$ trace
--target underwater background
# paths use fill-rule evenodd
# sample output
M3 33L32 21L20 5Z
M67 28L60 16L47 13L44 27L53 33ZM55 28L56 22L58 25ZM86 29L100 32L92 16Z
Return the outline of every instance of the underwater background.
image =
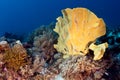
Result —
M107 26L108 25L110 27L115 27L119 26L120 22L120 1L118 0L83 0L63 0L59 1L55 0L48 1L48 0L13 0L0 0L0 35L1 35L6 32L9 32L22 34L30 32L36 28L42 25L47 25L52 22L56 22L56 18L61 15L62 15L61 12L62 9L69 8L84 7L89 9L94 12L97 16L103 18Z
M0 0L0 80L120 80L120 19L120 1L116 0L59 0L61 1L55 0L15 0Z

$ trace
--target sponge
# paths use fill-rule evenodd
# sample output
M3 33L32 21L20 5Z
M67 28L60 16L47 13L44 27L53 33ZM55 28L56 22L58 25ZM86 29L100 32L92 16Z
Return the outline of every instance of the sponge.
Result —
M58 43L54 45L54 48L58 49L56 50L64 54L64 56L75 55L86 55L88 52L88 48L89 50L88 46L91 44L89 43L95 42L97 38L102 36L105 35L106 31L105 23L104 22L102 18L98 18L94 13L89 10L85 8L74 8L72 9L69 8L62 10L63 17L61 17L61 16L57 18L57 21L54 31L58 33L59 37L58 39Z

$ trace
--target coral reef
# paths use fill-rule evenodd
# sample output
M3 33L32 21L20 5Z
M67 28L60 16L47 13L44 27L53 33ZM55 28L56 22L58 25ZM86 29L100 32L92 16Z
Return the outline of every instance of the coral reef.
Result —
M62 10L63 15L63 19L62 17L58 17L57 20L56 26L54 30L56 32L59 34L58 43L55 45L54 46L57 50L58 51L63 53L64 55L64 57L71 55L77 55L81 54L84 55L88 53L88 48L91 43L95 41L96 41L97 38L101 36L105 35L106 31L105 23L104 23L103 19L99 18L93 13L87 9L85 8L76 8L72 9L66 8L68 9Z
M93 59L89 56L76 56L72 57L72 56L68 58L63 61L59 66L61 72L60 73L64 78L66 80L101 80L101 79L105 72L107 67L108 67L108 61L104 60L105 61L100 60L102 61L97 61L91 60Z
M11 45L6 42L8 41L3 41L1 42L0 43L0 53L1 57L0 62L0 79L5 80L32 80L30 79L35 80L46 80L53 79L56 77L54 76L58 74L58 70L57 72L56 68L52 67L53 66L48 67L46 61L40 54L36 54L29 59L28 56L29 58L29 56L26 51L24 47L23 49L22 42L21 44L18 40L15 45L9 46Z
M98 42L106 42L106 40L109 44L109 46L106 53L104 57L106 58L110 58L108 59L112 61L111 63L112 63L110 68L107 69L107 73L108 73L110 74L106 76L107 78L107 80L119 80L120 79L119 74L120 76L120 40L119 42L120 36L120 26L118 26L118 27L114 29L109 29L108 27L107 33L104 37L98 40Z
M7 68L13 69L17 71L21 66L25 66L27 63L27 58L28 56L26 51L23 47L22 44L16 44L12 47L10 47L7 43L6 46L7 44L7 49L5 50L4 51L3 61L5 64Z
M119 60L120 62L119 54L120 50L118 45L120 45L120 43L115 40L118 38L120 38L115 34L117 34L117 30L113 37L112 35L109 35L109 33L113 32L112 30L110 31L108 31L106 35L103 37L97 40L95 47L99 47L99 43L103 43L107 41L111 41L109 39L113 38L115 44L111 44L112 41L108 43L110 43L110 45L105 53L105 54L101 60L95 61L91 58L93 58L93 51L90 50L89 52L90 53L85 56L78 55L74 56L70 56L70 57L65 59L63 58L62 57L61 53L59 53L55 52L50 58L53 58L52 63L48 62L49 60L48 61L45 57L48 55L43 55L43 53L44 52L40 51L40 46L35 46L35 43L32 47L26 48L27 52L25 51L30 58L29 61L27 59L26 62L32 62L29 64L27 64L23 66L21 65L17 71L14 70L9 67L7 67L6 63L4 61L4 55L6 50L12 50L15 45L21 47L19 46L23 44L19 42L20 41L9 43L9 44L5 41L1 41L0 44L0 79L3 80L60 80L58 79L65 80L102 80L100 79L107 80L111 80L109 79L115 80L119 80L120 78L119 76L120 70L119 64L120 65ZM17 49L19 53L19 51L20 51L24 52L24 50L22 51L21 48L16 48L15 53ZM55 44L51 44L52 46ZM22 48L24 47L22 46L21 46ZM91 45L92 47L92 44ZM33 55L30 55L31 54Z
M40 27L33 31L29 37L27 42L22 43L18 40L12 35L7 33L2 37L0 39L0 80L120 80L120 32L120 28L116 29L111 29L107 28L107 32L106 30L104 21L100 18L96 18L98 17L93 13L85 8L76 8L72 9L67 9L63 10L63 18L61 17L58 18L58 23L57 21L55 31L58 32L59 36L52 30L55 26L54 24L40 26ZM54 49L54 45L55 43L57 48L59 46L63 51L57 50L59 49ZM66 54L70 57L66 58L63 58L63 54ZM94 37L94 31L98 31ZM73 55L75 54L80 54L81 51L82 55ZM65 52L67 53L62 54L59 52ZM83 39L80 41L76 40L78 39ZM80 35L79 32L79 27L80 29ZM68 41L70 43L65 43ZM58 43L57 44L57 39L58 39ZM60 41L59 39L61 39L61 43ZM79 47L80 45L80 49L79 51ZM72 50L67 50L70 49ZM90 54L85 54L88 53Z
M43 25L34 30L32 33L30 33L27 39L27 42L32 43L34 42L34 38L38 36L44 36L42 35L47 34L48 35L49 32L50 34L51 32L52 36L47 36L49 37L50 37L54 38L52 37L56 38L56 34L57 33L53 32L53 27L54 29L55 25L53 22L48 25Z
M45 60L38 55L34 58L36 59L34 60L32 65L27 65L23 67L21 67L21 69L19 73L19 74L23 75L21 76L25 78L23 79L26 79L30 80L28 79L39 80L54 80L56 74L57 76L58 72L54 70L56 68L53 69L52 67L53 70L50 69L50 66L49 68L45 67L46 62L45 61Z
M33 34L34 34L33 40L34 38L33 43L33 48L32 49L34 53L33 56L35 55L35 51L37 55L38 54L40 54L43 58L44 56L44 58L46 61L51 63L53 61L52 57L53 58L52 56L56 53L56 51L53 46L53 44L55 44L57 40L57 34L55 34L55 33L52 29L55 27L53 26L55 25L51 24L47 26L41 26L32 33Z

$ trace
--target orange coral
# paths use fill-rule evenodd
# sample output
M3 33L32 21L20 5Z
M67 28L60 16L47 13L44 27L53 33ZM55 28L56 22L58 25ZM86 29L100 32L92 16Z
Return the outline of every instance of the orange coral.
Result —
M56 26L54 30L56 32L59 34L58 43L55 45L54 46L58 51L63 53L68 56L69 55L75 55L80 54L84 55L87 54L88 50L88 45L89 47L90 43L95 41L98 37L102 36L106 33L106 29L105 24L103 20L104 19L99 18L93 13L87 9L85 8L76 8L72 9L66 8L68 9L62 10L63 15L63 19L62 17L58 17L57 20Z
M3 61L5 62L6 66L7 67L11 69L17 70L22 66L26 65L28 62L27 63L27 58L28 56L26 51L21 44L16 44L11 48L10 46L6 51L5 49L4 57Z

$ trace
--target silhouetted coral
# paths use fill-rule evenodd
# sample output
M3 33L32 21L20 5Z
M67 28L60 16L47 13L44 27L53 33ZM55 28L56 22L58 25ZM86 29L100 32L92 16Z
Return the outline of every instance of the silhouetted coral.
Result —
M55 39L56 35L53 31L53 29L55 26L55 24L53 23L48 24L50 25L43 25L34 30L32 33L30 33L27 39L27 42L32 43L34 42L34 38L37 36L40 36L41 34L41 36L45 34L45 33L49 33L52 32L52 35Z
M19 40L23 42L25 38L25 33L24 35L22 34L17 34L13 33L5 32L0 39L0 41L4 41L3 40L8 42L9 43L13 42L17 40Z

